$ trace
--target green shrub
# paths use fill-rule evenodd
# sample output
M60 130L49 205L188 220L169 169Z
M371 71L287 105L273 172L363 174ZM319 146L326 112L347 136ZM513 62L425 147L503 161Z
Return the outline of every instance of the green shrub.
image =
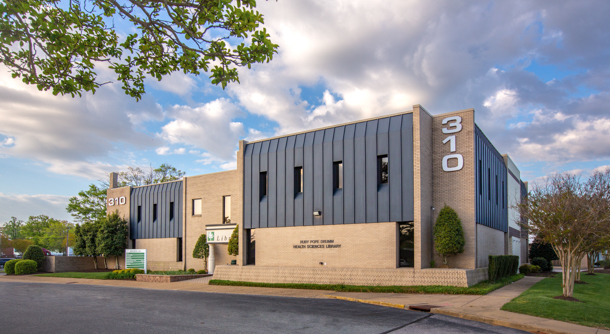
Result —
M449 206L446 205L440 210L439 215L433 230L435 248L438 253L443 256L443 264L447 266L447 257L451 255L455 255L463 253L464 251L465 240L462 225L457 213Z
M529 264L524 264L520 266L519 269L520 274L528 275L531 271L531 269Z
M36 262L38 268L42 268L43 264L44 264L45 256L43 252L41 247L36 245L30 245L26 250L23 256L23 260L32 260Z
M490 281L495 281L500 278L508 276L516 275L519 267L519 257L512 255L502 255L498 256L490 255L489 258L488 276Z
M548 262L545 258L541 257L537 257L532 259L531 258L530 264L534 265L539 266L541 270L546 271L548 270L549 264L548 266Z
M606 260L599 261L600 265L601 266L605 269L610 269L610 259L604 259Z
M105 278L108 279L135 279L136 274L144 274L144 270L138 269L125 269L123 270L116 270L112 272L107 274Z
M197 274L207 274L207 271L205 270L201 270L197 271Z
M15 266L18 262L23 261L20 259L13 259L15 260L11 260L5 263L4 270L7 276L8 275L14 275L15 273Z
M33 274L37 272L38 266L37 262L33 260L23 260L18 262L15 266L15 275Z
M239 244L238 239L239 229L239 225L236 225L235 229L234 229L230 238L228 242L228 254L231 255L235 256L239 255Z
M187 271L188 273L193 274L196 272L195 269L191 268L190 267Z
M533 273L539 273L541 271L541 267L537 265L530 265L530 272Z

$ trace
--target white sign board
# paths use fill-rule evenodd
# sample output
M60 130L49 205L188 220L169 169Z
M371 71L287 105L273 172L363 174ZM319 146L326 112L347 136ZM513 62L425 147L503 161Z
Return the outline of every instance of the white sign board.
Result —
M139 269L144 270L147 274L147 256L146 249L125 249L125 269Z
M224 224L226 225L207 226L206 230L207 234L207 244L227 244L235 228L236 224Z

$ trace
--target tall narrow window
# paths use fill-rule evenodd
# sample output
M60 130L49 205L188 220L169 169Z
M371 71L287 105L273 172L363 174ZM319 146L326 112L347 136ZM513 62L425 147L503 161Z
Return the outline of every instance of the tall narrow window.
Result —
M260 199L263 199L268 193L268 173L266 172L260 172L260 178L259 182L260 192Z
M334 189L342 189L343 187L343 166L342 161L338 161L333 163L333 177Z
M169 219L170 221L173 220L174 216L174 202L170 202L169 213Z
M488 178L487 182L488 186L488 199L490 202L491 198L491 181L490 174L490 170L488 167Z
M223 224L230 224L231 222L231 196L223 196Z
M193 199L192 203L193 205L192 214L195 215L201 215L202 213L202 206L201 208L202 200L200 199Z
M496 205L500 204L499 203L499 191L498 193L499 186L498 181L498 177L499 176L495 175L495 189Z
M295 167L294 170L294 187L295 195L303 192L303 167Z
M388 157L387 155L381 155L383 156L378 156L377 162L378 176L378 184L385 184L389 182Z
M153 204L153 222L156 222L157 220L157 204Z
M137 222L140 223L142 219L142 209L141 204L139 207L138 205L137 214Z
M478 164L478 172L479 190L479 195L482 196L482 191L483 187L482 185L483 181L482 176L482 163L481 159L479 159Z
M182 238L177 238L177 262L181 262L183 260L182 251Z

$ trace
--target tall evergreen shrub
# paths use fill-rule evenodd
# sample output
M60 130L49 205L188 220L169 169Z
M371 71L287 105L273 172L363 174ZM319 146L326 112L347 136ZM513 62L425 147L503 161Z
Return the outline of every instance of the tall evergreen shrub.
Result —
M204 261L205 268L207 269L207 259L209 256L209 246L207 243L207 238L206 234L201 234L195 246L192 254L193 258L203 259Z
M23 256L23 260L32 260L36 262L39 270L40 269L41 269L44 263L45 257L41 247L36 245L30 245L25 252Z
M239 240L238 242L239 225L237 225L234 230L229 240L228 245L228 254L231 255L237 256L239 254L238 245Z
M464 252L465 238L461 222L456 212L449 206L445 205L441 210L433 230L435 249L443 258L443 264L447 266L447 258L448 256L460 254Z

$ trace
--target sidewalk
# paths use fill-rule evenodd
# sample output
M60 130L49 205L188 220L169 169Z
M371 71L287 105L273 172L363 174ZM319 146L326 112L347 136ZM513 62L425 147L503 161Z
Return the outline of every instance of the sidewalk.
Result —
M499 310L503 305L519 295L544 277L526 277L521 280L483 296L479 295L408 294L382 293L356 293L331 291L231 286L223 286L207 285L208 277L186 281L170 283L157 283L115 280L102 280L25 276L0 276L0 283L7 282L45 283L62 284L84 284L149 289L172 290L217 293L246 294L270 296L309 298L333 298L399 308L408 308L413 305L442 306L436 308L432 308L431 312L476 321L538 333L558 334L563 333L602 334L610 334L610 331L515 313Z

